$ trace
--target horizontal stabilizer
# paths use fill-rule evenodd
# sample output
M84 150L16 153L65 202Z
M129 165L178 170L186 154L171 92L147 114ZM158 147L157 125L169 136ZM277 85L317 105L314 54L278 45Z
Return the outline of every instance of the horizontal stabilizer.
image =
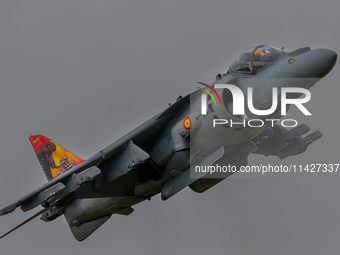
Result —
M53 202L62 198L73 192L86 182L92 180L101 173L100 169L98 167L94 166L87 168L85 164L84 170L78 173L74 173L76 169L75 167L74 172L72 170L59 178L55 179L41 187L24 197L18 201L0 210L0 216L10 213L14 211L16 207L21 206L22 211L27 211L32 209L44 201Z

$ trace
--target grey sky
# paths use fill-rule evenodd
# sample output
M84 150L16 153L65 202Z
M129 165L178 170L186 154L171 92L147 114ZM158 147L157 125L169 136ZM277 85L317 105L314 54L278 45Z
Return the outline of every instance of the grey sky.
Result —
M82 158L87 158L162 110L179 95L186 95L195 89L197 81L211 82L217 73L224 72L241 51L253 44L265 43L291 51L299 47L328 48L340 53L339 1L294 0L278 1L267 0L253 1L135 1L96 1L80 0L39 1L35 0L17 1L1 0L0 5L0 158L1 165L0 192L0 207L6 206L47 182L28 139L30 135L39 134L45 135ZM135 212L127 217L115 215L83 243L78 243L73 237L63 216L48 224L37 219L1 240L1 254L147 254L231 254L235 255L334 254L340 249L338 238L340 231L339 179L337 175L316 177L311 176L280 178L265 176L249 178L236 174L202 195L186 189L164 203L158 196L135 207ZM325 135L301 155L283 160L258 156L250 156L250 164L270 163L275 164L340 163L338 150L340 142L338 114L340 89L338 79L339 63L331 73L311 90L312 98L308 108L314 116L305 118L298 110L292 109L287 115L310 126L311 130L319 130ZM30 216L17 209L14 213L0 218L0 229L3 233Z

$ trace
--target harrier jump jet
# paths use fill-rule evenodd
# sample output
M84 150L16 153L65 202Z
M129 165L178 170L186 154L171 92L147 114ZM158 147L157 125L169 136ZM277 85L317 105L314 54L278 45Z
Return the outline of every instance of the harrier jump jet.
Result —
M204 86L178 100L166 109L121 138L87 159L83 160L43 135L30 136L30 141L47 178L48 182L0 211L0 216L13 212L18 206L25 212L41 205L43 209L1 237L1 238L40 215L42 220L49 223L63 214L76 240L82 241L88 237L114 214L129 215L134 211L133 206L160 193L163 200L166 200L187 186L196 192L202 193L230 175L208 177L206 172L194 173L195 166L230 165L239 168L248 164L248 156L252 153L276 156L282 159L306 151L308 145L322 136L321 132L317 131L307 134L310 130L304 123L288 130L278 122L283 117L280 106L266 116L258 115L245 104L243 115L235 114L235 98L229 89L217 85L230 84L247 96L248 88L252 88L252 106L258 110L270 109L274 101L279 105L281 89L295 87L307 90L331 71L336 62L337 54L331 50L302 48L289 52L267 45L255 45L242 52L226 73L217 75L215 81L209 84L199 83ZM231 122L243 123L254 119L263 124L256 127L240 125L230 126ZM302 93L291 93L290 98L299 99ZM265 119L275 119L271 122L264 122ZM218 120L224 124L213 125Z

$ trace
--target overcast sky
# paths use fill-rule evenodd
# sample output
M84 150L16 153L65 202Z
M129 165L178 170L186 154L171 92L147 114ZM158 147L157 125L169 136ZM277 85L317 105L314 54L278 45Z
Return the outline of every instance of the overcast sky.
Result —
M82 158L86 159L164 109L180 95L185 95L195 90L197 81L211 82L217 73L225 72L238 54L250 45L265 43L291 51L299 47L328 48L340 53L339 1L294 0L222 1L104 0L15 1L1 0L0 5L0 158L1 165L0 192L0 207L2 208L47 182L28 139L30 135L43 134ZM340 188L338 175L276 177L271 175L251 177L236 174L203 194L197 194L187 188L164 203L159 196L135 206L135 212L128 217L115 215L92 235L82 243L76 242L63 216L48 224L36 219L0 241L0 254L42 254L139 254L230 254L234 255L337 254L340 249L340 203L339 198ZM283 160L261 156L250 156L250 165L270 163L275 164L340 163L339 151L340 141L339 129L340 85L338 79L339 63L333 70L311 90L312 98L307 108L314 116L306 117L293 108L287 115L309 125L312 131L319 130L325 135L303 154ZM18 209L13 213L0 218L1 235L31 215Z

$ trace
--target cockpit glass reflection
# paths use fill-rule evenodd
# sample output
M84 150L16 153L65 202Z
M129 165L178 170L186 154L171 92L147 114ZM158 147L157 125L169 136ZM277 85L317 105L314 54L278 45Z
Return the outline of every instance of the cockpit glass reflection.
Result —
M283 55L282 50L268 45L256 45L247 49L241 53L231 66L231 70L235 72L248 73L254 73L278 59Z

